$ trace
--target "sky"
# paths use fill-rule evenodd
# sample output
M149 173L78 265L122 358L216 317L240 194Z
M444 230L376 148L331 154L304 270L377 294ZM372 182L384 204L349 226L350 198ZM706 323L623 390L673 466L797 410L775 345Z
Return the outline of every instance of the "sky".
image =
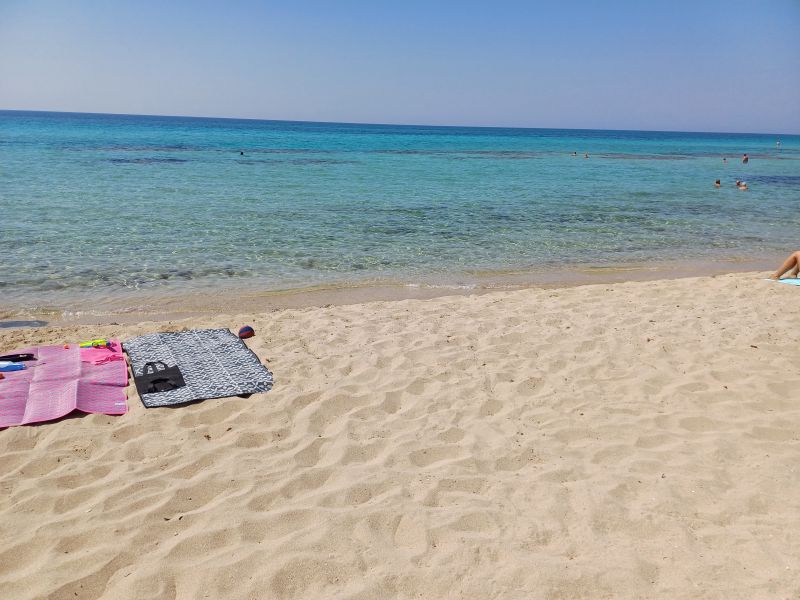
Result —
M0 0L0 109L150 114L372 123L785 133L800 133L800 0L540 1L362 0L313 1L195 0Z

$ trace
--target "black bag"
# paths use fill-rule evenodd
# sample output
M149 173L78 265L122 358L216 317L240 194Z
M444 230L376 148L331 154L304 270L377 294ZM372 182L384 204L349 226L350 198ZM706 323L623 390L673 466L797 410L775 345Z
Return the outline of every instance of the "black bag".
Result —
M22 354L12 354L0 356L0 361L20 362L27 361L31 361L36 360L34 354L28 353Z
M186 385L181 372L177 366L168 366L162 361L154 361L145 363L141 375L134 376L134 381L140 397L145 394L171 391L177 389Z

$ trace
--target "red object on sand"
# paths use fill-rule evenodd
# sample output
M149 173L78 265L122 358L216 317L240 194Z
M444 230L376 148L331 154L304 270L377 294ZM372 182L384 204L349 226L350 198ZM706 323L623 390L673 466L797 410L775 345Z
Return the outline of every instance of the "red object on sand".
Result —
M240 328L238 335L239 339L247 339L253 337L255 333L254 329L250 326L247 325Z

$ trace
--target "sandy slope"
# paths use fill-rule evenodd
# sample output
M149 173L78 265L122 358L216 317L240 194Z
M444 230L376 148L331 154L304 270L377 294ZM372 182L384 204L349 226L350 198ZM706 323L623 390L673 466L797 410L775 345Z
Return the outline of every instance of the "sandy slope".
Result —
M318 308L173 323L0 332L0 350L35 343L71 341L100 334L126 337L158 329L253 324L259 334L249 344L276 374L274 391L247 399L212 400L175 409L144 409L131 387L131 412L124 417L89 416L0 431L0 588L3 598L798 598L800 588L800 289L762 281L757 273L709 277Z

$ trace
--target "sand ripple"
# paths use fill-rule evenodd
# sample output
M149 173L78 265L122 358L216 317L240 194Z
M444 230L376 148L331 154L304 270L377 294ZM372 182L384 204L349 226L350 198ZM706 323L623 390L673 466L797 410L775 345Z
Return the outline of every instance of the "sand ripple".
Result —
M787 598L800 596L800 467L797 459L800 448L800 290L765 282L751 274L711 278L620 284L298 310L191 323L1 332L2 347L69 340L102 334L125 338L142 332L188 325L237 327L251 322L259 334L249 344L275 373L276 387L269 394L146 411L134 396L129 415L117 418L95 415L0 431L0 583L4 598L583 598Z

